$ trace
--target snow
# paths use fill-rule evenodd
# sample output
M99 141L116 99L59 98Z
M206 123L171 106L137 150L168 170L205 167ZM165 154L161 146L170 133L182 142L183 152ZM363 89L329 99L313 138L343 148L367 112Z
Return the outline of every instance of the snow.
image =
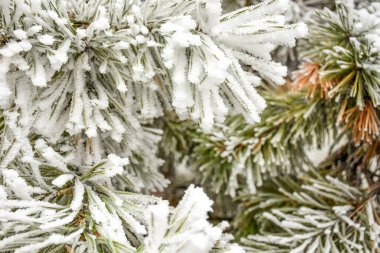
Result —
M60 70L63 64L64 64L68 61L68 57L67 54L71 44L71 41L69 40L65 40L60 46L57 50L53 51L53 54L49 54L48 57L49 60L53 69L56 70Z
M84 185L77 179L75 182L74 190L73 199L70 206L73 211L79 211L79 210L81 207L83 202L85 189L84 190Z
M50 245L61 244L67 244L72 243L79 238L79 237L82 233L84 229L82 228L66 236L65 236L58 234L52 234L44 241L40 243L33 243L27 246L22 247L16 250L15 249L15 253L27 253L34 252L38 251L38 250Z
M11 95L11 91L7 80L7 74L9 70L10 62L7 58L3 57L1 58L0 59L0 106L4 106L7 101L7 98Z
M43 34L45 35L40 35L37 37L38 41L47 46L49 46L53 45L55 40L54 37L48 34Z
M14 30L13 33L16 38L20 40L24 40L27 39L28 35L26 34L28 33L23 30L19 29L16 30Z
M109 154L107 158L107 163L104 165L105 169L105 175L108 177L112 177L116 175L119 175L123 173L124 169L123 167L129 164L129 159L127 158L121 158L118 156L114 154Z
M33 191L33 187L29 186L23 178L21 178L18 172L12 169L3 169L2 172L3 178L4 176L5 183L12 191L16 196L22 200L31 200L32 198Z
M60 188L64 185L69 181L73 179L74 177L74 175L70 174L63 174L59 176L52 181L52 184L58 187L59 188Z

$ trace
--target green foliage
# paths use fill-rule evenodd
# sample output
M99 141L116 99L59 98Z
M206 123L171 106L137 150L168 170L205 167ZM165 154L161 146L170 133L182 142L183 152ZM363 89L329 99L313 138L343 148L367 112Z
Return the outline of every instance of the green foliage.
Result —
M374 252L379 246L380 227L377 223L379 219L376 202L373 201L373 195L369 192L361 191L329 176L324 176L314 170L306 174L304 173L296 177L286 176L279 176L267 181L258 191L256 195L247 195L241 197L242 204L237 226L242 235L251 234L241 242L246 246L247 252L293 252ZM246 223L247 219L251 221L250 227Z
M359 188L366 187L369 185L376 185L380 178L380 144L378 141L370 144L364 143L360 145L356 145L355 143L349 142L334 148L327 158L318 166L319 169L332 176L337 177L350 183L350 185Z
M304 45L302 56L310 61L320 64L319 72L322 80L336 80L336 85L329 91L329 95L335 97L351 97L356 100L356 105L363 109L366 101L370 100L377 107L380 103L380 73L377 66L380 62L380 52L374 48L373 41L371 41L371 34L376 32L380 25L376 21L371 22L378 14L378 7L369 7L365 9L356 10L351 4L337 3L335 12L327 9L317 12L315 16L311 21L309 25L310 34Z
M262 121L254 125L245 125L240 117L231 117L226 122L226 126L221 126L215 133L208 135L200 135L196 140L197 144L195 149L195 165L203 174L203 180L217 192L221 190L233 195L245 185L251 192L255 192L256 186L260 186L264 180L279 174L297 172L307 169L311 165L305 151L310 145L315 144L319 147L325 142L330 134L336 135L334 125L336 112L331 106L330 101L317 98L313 99L306 98L304 91L294 92L290 91L285 93L273 94L266 93L265 97L269 105L262 115Z

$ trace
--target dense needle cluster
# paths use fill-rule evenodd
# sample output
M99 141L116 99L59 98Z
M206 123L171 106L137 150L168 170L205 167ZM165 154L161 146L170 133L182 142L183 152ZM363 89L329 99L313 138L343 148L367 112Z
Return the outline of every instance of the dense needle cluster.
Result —
M298 253L376 253L380 247L380 7L379 1L329 0L319 1L255 0L171 0L0 0L0 252L73 253L90 252L113 253L241 253L245 252ZM321 149L328 150L324 156L315 153Z
M200 188L190 187L176 208L169 207L169 203L158 198L131 192L148 193L153 190L162 191L169 182L158 169L164 162L156 156L162 130L153 124L154 119L167 116L173 111L182 120L189 119L199 125L204 132L211 131L215 123L222 123L229 113L240 113L248 123L258 122L266 103L254 88L260 84L260 77L268 78L279 84L284 82L287 69L271 60L270 52L278 46L295 46L295 39L306 35L307 29L303 23L286 24L283 14L287 10L288 0L266 0L259 4L223 14L220 0L191 0L181 1L169 0L90 0L86 1L62 0L1 0L0 5L0 131L1 136L0 157L0 252L225 252L243 252L243 248L229 242L233 237L222 232L228 224L213 225L206 220L212 203Z
M194 176L211 191L232 196L240 206L230 217L235 218L235 230L246 252L378 252L380 216L379 208L380 152L380 113L378 99L380 92L380 57L379 53L380 3L374 1L331 1L332 5L321 4L311 16L305 14L309 30L309 36L297 46L299 65L298 70L293 72L286 86L273 88L272 81L266 79L259 91L266 98L267 106L261 116L261 123L245 124L241 116L228 117L224 124L217 124L217 131L207 134L197 131L192 125L185 134L195 137L188 143L189 151L178 157L188 163L202 176ZM235 1L244 4L249 1ZM305 13L311 9L305 8Z

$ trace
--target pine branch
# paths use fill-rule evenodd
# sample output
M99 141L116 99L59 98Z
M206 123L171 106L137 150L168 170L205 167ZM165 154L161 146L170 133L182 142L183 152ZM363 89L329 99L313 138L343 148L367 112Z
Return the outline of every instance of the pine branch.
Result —
M377 141L379 134L379 111L375 103L378 92L378 73L375 67L379 59L375 44L371 43L369 38L376 33L378 26L376 22L376 5L372 5L360 11L354 10L353 6L342 4L337 5L336 13L327 9L319 12L319 18L310 25L313 29L312 34L305 43L309 47L304 54L309 58L295 74L294 88L302 90L298 95L286 95L278 98L267 98L269 106L262 115L262 122L252 126L242 126L243 122L237 118L231 118L226 127L220 127L222 134L213 134L199 138L196 167L204 172L204 181L209 180L215 191L227 189L226 192L233 195L239 187L246 188L238 177L245 177L247 181L256 183L247 183L249 191L255 192L255 184L260 185L269 176L274 176L279 173L286 173L297 172L310 166L305 158L304 146L313 144L312 138L316 138L317 147L321 147L327 132L337 132L339 128L335 124L342 127L342 131L350 136L356 143ZM353 26L353 20L364 20L363 13L370 15L368 31L359 25ZM350 40L348 34L354 34L358 35Z
M324 176L313 172L296 177L278 177L266 182L256 195L241 196L242 202L241 219L243 227L239 226L241 233L253 233L246 238L241 240L246 246L247 252L367 252L376 252L380 240L378 206L369 193L357 189L329 176ZM247 231L244 225L247 220L252 224Z
M77 1L56 1L44 0L34 4L26 0L19 4L14 1L2 1L1 31L9 38L0 48L1 61L0 78L0 105L3 109L19 113L25 127L23 135L37 134L50 144L59 143L72 145L71 136L76 144L70 155L84 165L95 164L111 153L130 160L128 178L134 178L134 189L162 190L168 183L158 171L163 162L156 155L156 147L161 135L161 130L144 127L157 118L163 116L164 110L175 111L180 119L189 119L200 124L203 130L210 130L215 122L222 122L230 112L242 113L248 122L259 121L259 115L266 103L253 87L261 78L242 68L240 60L245 62L263 76L267 76L280 83L286 73L286 68L271 61L270 55L271 47L265 49L266 59L261 59L262 50L255 50L263 43L294 46L295 39L305 35L306 29L303 23L288 25L277 19L271 20L273 15L283 13L286 9L286 1L266 1L254 8L243 9L242 13L225 18L221 13L221 1L139 1L119 2L105 0ZM21 139L14 148L14 153L23 146ZM245 37L245 45L239 42ZM273 34L285 39L276 39Z
M318 63L320 67L319 72L322 80L338 80L334 86L328 93L332 98L341 95L341 102L346 98L354 101L349 103L363 109L367 102L371 102L373 107L378 107L379 103L378 93L380 80L377 66L380 58L379 53L379 49L376 45L376 34L379 29L377 4L373 4L365 8L355 9L353 5L341 3L336 5L336 12L327 9L319 12L313 20L310 25L312 33L305 43L304 56L312 62Z
M164 252L177 249L188 250L197 249L201 252L211 252L211 247L216 247L213 252L225 252L230 248L240 252L238 246L228 242L233 238L221 233L227 227L224 223L219 226L213 226L207 222L207 212L211 211L212 202L203 192L200 188L190 187L179 204L173 212L169 212L169 207L167 202L155 197L137 194L110 188L109 171L115 170L118 165L111 158L93 168L86 168L70 169L74 171L84 171L82 177L71 174L63 173L61 169L49 166L47 162L40 167L34 168L18 160L9 165L11 169L3 169L0 178L0 199L2 204L0 208L0 227L2 232L0 236L0 252L27 252L36 251L40 252L60 250L64 247L74 251L87 250L93 252ZM198 240L200 236L207 239L203 241ZM18 171L22 171L25 176L21 177ZM36 168L41 175L37 176Z
M190 0L182 1L167 0L129 1L92 0L87 1L61 0L0 0L0 107L2 111L0 161L0 207L0 251L29 252L39 251L44 252L64 251L73 252L170 252L175 250L207 252L242 252L239 246L228 243L231 238L221 232L227 225L214 226L207 222L207 212L211 210L211 202L199 188L190 188L179 206L172 213L167 203L152 197L130 194L127 190L144 191L161 190L169 183L158 170L163 162L157 158L157 146L163 131L154 127L148 127L154 119L164 116L164 111L174 111L181 120L189 119L200 125L203 130L210 131L215 122L221 123L230 112L241 113L248 122L257 122L266 103L254 88L260 81L258 74L279 83L283 82L287 68L271 61L270 52L276 46L294 46L296 39L307 35L306 26L302 23L288 25L279 17L287 10L287 0L267 0L253 7L244 8L239 12L222 14L221 1ZM253 67L255 74L244 69L241 62Z
M330 133L328 129L334 129L334 119L337 112L331 109L330 101L317 98L307 99L304 91L295 92L291 91L283 94L265 95L269 106L262 115L262 122L254 125L244 125L242 119L238 117L230 118L225 126L220 127L221 132L217 132L212 135L202 135L198 138L194 156L197 160L195 166L203 172L203 178L217 192L225 188L230 195L235 195L236 190L243 188L242 185L246 185L251 192L255 192L256 186L260 186L263 181L278 174L299 172L311 166L306 154L306 149L315 143L319 146L326 142Z
M353 143L347 143L334 149L334 150L318 167L320 170L327 171L329 175L337 177L347 182L350 182L350 185L359 188L367 187L376 184L379 180L380 176L379 173L380 149L379 142L375 142L371 144L356 145Z

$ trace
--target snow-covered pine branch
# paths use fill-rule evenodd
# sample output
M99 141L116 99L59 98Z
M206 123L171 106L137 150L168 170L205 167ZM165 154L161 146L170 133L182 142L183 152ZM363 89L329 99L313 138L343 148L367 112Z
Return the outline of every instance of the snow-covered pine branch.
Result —
M146 1L102 0L1 0L0 5L0 183L0 249L18 252L46 252L64 249L77 252L143 252L148 249L170 251L182 237L184 252L196 249L200 252L243 252L238 246L229 244L230 236L221 233L225 225L213 226L206 221L211 203L200 189L191 188L177 209L172 211L165 202L152 197L127 193L127 189L150 191L163 189L169 183L158 170L163 161L156 156L161 130L146 126L167 111L175 111L181 119L191 119L200 124L203 130L210 131L215 122L222 122L229 112L242 113L248 122L257 122L266 103L254 88L261 82L259 76L270 78L277 83L282 83L286 68L270 60L270 51L279 45L294 46L296 38L306 35L306 27L302 24L286 25L282 16L287 6L287 0L268 0L256 6L244 8L240 11L222 15L220 1L190 0L182 1L150 0ZM168 231L158 231L148 218L157 215L156 208L160 209L161 226L167 220ZM157 249L157 238L162 236L161 247ZM244 65L251 65L254 72L246 71ZM176 231L169 231L171 225L179 227ZM209 240L198 244L200 238ZM203 205L195 205L200 198Z
M194 151L191 155L194 161L191 166L202 173L202 179L214 192L222 192L233 197L246 192L253 193L267 180L282 174L292 174L308 170L312 165L307 154L307 150L316 143L323 143L335 130L335 121L338 110L333 108L331 101L321 99L318 97L307 99L307 92L290 90L273 94L272 92L263 93L269 106L262 114L262 121L254 125L245 124L241 116L229 117L224 124L217 124L217 130L209 134L198 132L194 141ZM316 88L316 94L320 93L322 89Z
M378 46L380 23L380 3L373 3L361 8L356 8L352 1L338 1L335 10L326 9L317 11L310 23L310 35L303 43L302 51L305 59L299 70L294 72L294 81L289 92L270 91L266 98L268 106L262 114L262 122L246 126L240 117L230 117L222 124L217 124L216 131L206 134L201 133L195 141L193 166L201 172L206 183L216 192L224 191L234 197L238 191L255 193L257 186L261 186L264 181L279 174L297 173L313 166L308 161L306 149L314 145L322 147L326 140L334 139L334 133L340 132L357 144L364 142L372 144L375 150L380 134L380 118L378 102L380 91L379 67L380 53ZM376 157L375 151L367 156Z
M64 130L76 135L84 130L89 137L96 136L98 132L111 131L113 140L121 140L125 111L147 118L161 116L164 108L172 106L181 117L200 121L204 129L209 130L215 121L221 122L227 114L230 102L235 111L242 112L249 122L259 121L259 114L266 105L254 89L259 80L242 69L239 61L252 66L255 71L281 84L286 73L285 68L271 61L269 52L277 45L295 46L295 38L306 35L306 27L302 24L286 25L281 15L287 8L287 0L272 0L222 16L220 1L136 1L110 1L106 0L78 1L43 1L2 1L2 31L7 37L0 50L2 56L3 76L7 73L15 73L17 78L28 77L31 89L37 91L35 110L46 124L35 124L36 131L56 140ZM14 91L15 83L10 80L4 81L0 85L7 95L1 101L9 106L17 96ZM52 124L58 131L51 132Z
M162 116L164 110L173 108L182 119L190 118L201 123L203 130L210 130L214 122L222 122L229 111L241 112L249 122L258 121L265 102L254 88L261 80L255 75L242 69L241 62L251 65L256 72L281 84L286 73L285 67L271 61L269 52L277 45L294 46L295 38L306 35L306 27L302 24L286 25L281 15L286 9L286 0L266 1L256 6L242 9L241 13L221 14L219 1L114 1L102 0L80 1L53 1L49 0L33 1L1 1L0 87L1 93L0 104L5 114L12 111L19 114L17 121L24 137L30 134L38 134L51 144L58 142L68 144L63 152L78 165L89 165L97 163L111 153L130 159L131 176L136 178L136 188L162 189L167 183L157 171L162 161L155 156L155 148L161 131L141 126L156 117ZM3 162L3 168L26 142L19 140L12 147L11 152ZM80 142L73 146L72 142Z
M268 180L256 195L243 196L242 201L242 209L240 215L241 223L239 229L245 235L254 229L254 233L241 240L248 252L289 252L293 253L310 252L320 253L345 252L374 252L379 248L380 238L380 227L378 223L378 204L375 200L375 193L362 191L330 176L323 177L321 173L311 172L307 174L300 174L298 178L290 177L279 177ZM243 224L250 224L250 228Z
M190 187L180 203L175 209L170 208L167 202L155 197L116 190L111 184L110 177L119 171L128 161L111 156L106 160L92 168L88 168L81 174L74 170L64 173L65 169L52 167L47 160L38 159L41 163L39 169L41 175L37 176L30 165L16 159L13 163L9 164L9 169L2 169L0 177L2 183L0 187L0 249L17 253L42 252L48 252L65 249L71 252L171 252L175 249L181 252L191 252L195 249L201 253L214 252L226 252L237 253L244 252L238 245L229 243L232 237L222 232L226 227L225 222L215 227L207 221L207 213L211 211L212 202L200 188ZM21 173L28 176L21 177ZM44 143L37 144L42 147Z
M213 226L209 223L204 221L204 217L207 217L207 212L211 211L212 201L206 196L201 188L196 188L191 185L186 191L182 199L176 208L170 212L169 206L165 202L155 206L151 206L147 214L149 236L145 240L144 252L149 253L156 253L161 252L165 253L178 252L217 252L242 253L245 251L235 244L225 244L231 239L231 235L223 235L222 232L228 225L225 221L217 226Z
M231 104L235 112L242 113L248 122L258 122L259 114L266 104L253 88L259 84L259 78L251 73L243 70L240 63L252 66L253 70L263 76L268 77L277 83L284 83L283 77L286 73L286 68L271 61L270 52L278 45L295 46L295 38L305 36L307 31L305 24L286 25L282 15L286 9L287 1L269 1L228 14L221 15L220 1L183 1L179 3L173 3L176 1L147 1L143 12L148 22L148 27L159 27L159 29L153 29L152 34L164 47L161 52L164 66L168 69L172 88L172 98L174 109L181 118L190 118L201 122L203 130L210 130L214 122L222 122L226 115Z

